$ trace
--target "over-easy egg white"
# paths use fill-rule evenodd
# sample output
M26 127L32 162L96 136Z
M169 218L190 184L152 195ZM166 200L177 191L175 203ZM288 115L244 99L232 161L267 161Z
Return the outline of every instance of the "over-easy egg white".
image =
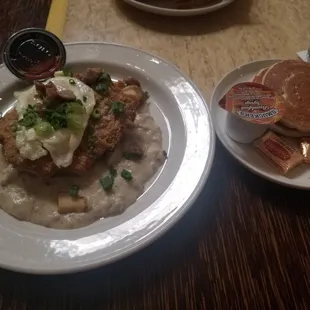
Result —
M16 145L19 150L20 154L23 158L26 158L31 160L35 160L39 158L48 154L47 150L42 147L42 143L41 141L37 139L36 131L32 128L27 130L27 129L23 127L22 129L16 132Z
M48 150L55 164L59 167L66 167L71 164L74 152L79 146L89 119L95 105L95 98L94 91L89 86L74 78L62 76L52 78L44 83L53 82L59 90L69 89L75 94L76 98L81 100L85 108L86 113L83 125L81 129L73 131L68 128L65 128L55 131L46 138L42 138L35 133L34 129L27 129L23 127L16 132L16 145L19 150L22 157L32 160L37 159L46 155ZM34 86L24 91L14 94L17 100L15 107L20 120L29 105L33 105L39 100L35 97L36 91ZM73 79L75 84L70 84L69 80ZM83 97L87 97L85 103Z

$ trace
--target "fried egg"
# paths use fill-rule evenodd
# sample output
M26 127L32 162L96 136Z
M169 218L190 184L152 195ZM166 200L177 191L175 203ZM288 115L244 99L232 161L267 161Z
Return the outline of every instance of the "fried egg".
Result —
M86 111L82 126L79 130L71 130L68 128L63 128L53 132L46 137L38 136L33 128L27 129L25 127L21 127L16 133L16 145L19 150L22 157L32 160L35 160L49 153L55 164L59 167L68 167L72 162L74 152L80 144L90 116L95 106L95 95L93 90L88 86L79 80L71 77L59 76L47 80L44 84L51 82L55 84L58 90L70 89L74 93L77 99L81 100L84 106ZM24 91L13 93L17 100L15 106L19 119L22 119L28 105L35 105L40 99L36 98L36 90L34 85L28 89ZM75 83L71 83L73 79Z

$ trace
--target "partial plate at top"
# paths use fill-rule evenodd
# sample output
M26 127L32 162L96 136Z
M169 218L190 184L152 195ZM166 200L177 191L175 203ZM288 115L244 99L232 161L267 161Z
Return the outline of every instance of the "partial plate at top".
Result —
M179 9L167 8L160 6L153 5L157 1L146 3L146 1L140 0L124 0L124 1L141 10L160 15L173 16L193 16L200 15L212 12L221 9L235 1L233 0L220 0L205 6L197 8L187 9Z
M294 169L285 176L279 174L274 167L269 164L260 154L259 155L251 144L242 144L234 141L226 134L225 126L227 115L226 111L219 107L218 102L227 92L231 87L241 82L248 82L262 69L270 66L281 60L278 59L267 59L253 62L243 65L227 74L218 84L214 90L211 101L211 114L214 126L218 137L226 149L242 164L251 171L260 176L273 182L286 186L302 189L310 189L310 166L303 164Z
M0 210L0 234L1 238L0 259L0 267L29 273L44 274L66 273L88 269L103 265L122 258L145 246L161 235L179 219L193 203L203 187L209 173L213 158L215 139L209 110L201 94L193 83L173 65L158 57L133 48L107 43L75 43L66 45L67 57L67 65L78 73L88 67L101 67L111 74L113 79L120 79L126 76L135 76L150 96L150 112L161 129L163 138L163 148L168 152L168 159L155 177L146 185L144 194L122 214L100 220L86 227L70 230L58 230L19 221ZM1 112L5 113L14 103L13 91L24 89L25 85L19 81L2 65L0 69L0 83Z

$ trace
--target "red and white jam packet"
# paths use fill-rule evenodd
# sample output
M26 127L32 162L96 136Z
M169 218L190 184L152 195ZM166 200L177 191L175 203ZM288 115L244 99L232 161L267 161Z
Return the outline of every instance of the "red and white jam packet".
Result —
M300 150L304 159L305 164L306 163L310 163L310 138L308 137L304 138L301 138L300 143Z
M299 165L304 161L304 157L301 153L299 148L292 143L282 138L270 131L269 131L260 138L254 142L254 146L258 152L272 164L280 173L284 175L294 168Z
M232 87L220 101L219 106L229 112L250 123L264 125L272 124L280 120L284 114L285 110L285 101L283 97L279 95L273 90L261 84L250 82L243 83L240 83Z

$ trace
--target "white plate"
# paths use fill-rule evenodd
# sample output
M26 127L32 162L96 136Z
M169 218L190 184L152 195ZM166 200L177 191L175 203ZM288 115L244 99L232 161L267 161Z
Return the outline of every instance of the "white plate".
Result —
M214 126L218 137L226 149L242 164L250 170L260 176L276 183L291 187L303 189L310 189L310 166L302 165L294 169L286 176L281 175L268 163L259 155L251 145L248 145L237 143L230 139L226 133L225 127L227 112L219 107L217 103L233 85L241 82L250 81L257 72L266 67L270 66L280 60L273 59L252 62L244 65L232 71L223 78L216 87L212 95L211 104L211 114Z
M235 1L233 0L222 0L222 1L218 3L212 4L208 6L192 9L173 9L165 8L148 4L135 0L123 0L126 2L139 9L156 14L170 16L193 16L200 15L212 12L220 9L225 7L233 2Z
M141 81L142 87L150 93L151 113L162 129L164 147L168 152L169 157L164 166L154 179L148 185L144 194L121 215L100 220L86 227L67 231L51 229L19 221L0 210L0 267L24 272L41 274L64 273L83 270L106 264L124 257L146 245L162 234L178 220L192 204L201 190L208 176L213 158L215 139L209 110L201 94L191 81L174 66L156 56L128 47L106 43L76 43L66 45L68 60L68 64L75 70L80 70L90 66L103 66L115 79L128 75L135 76ZM0 66L0 92L2 99L1 111L6 111L13 102L13 91L23 87L12 76L5 67Z

